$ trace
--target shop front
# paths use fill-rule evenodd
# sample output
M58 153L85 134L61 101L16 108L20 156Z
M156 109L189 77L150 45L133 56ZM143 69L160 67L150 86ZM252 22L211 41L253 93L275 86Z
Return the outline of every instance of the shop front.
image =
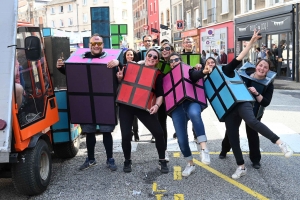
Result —
M194 48L195 53L201 53L200 50L200 42L199 33L199 29L191 29L193 30L189 30L187 31L181 32L181 36L182 40L187 37L192 37L195 43L195 50Z
M277 76L292 78L295 67L295 30L293 27L294 20L293 5L290 5L283 7L261 12L254 15L246 16L235 19L235 28L236 50L236 57L242 49L246 46L247 42L251 39L254 29L261 31L259 32L262 36L262 39L257 42L245 58L243 62L247 61L255 64L259 60L256 49L258 46L263 51L268 48L272 53L271 57L272 63L271 70L277 72ZM264 58L271 58L269 56Z
M227 56L227 62L230 62L234 57L234 38L232 37L234 34L233 21L230 21L207 27L200 29L201 45L201 52L203 49L206 53L207 57L209 56L213 57L213 54L216 52L220 57L220 51L223 50Z

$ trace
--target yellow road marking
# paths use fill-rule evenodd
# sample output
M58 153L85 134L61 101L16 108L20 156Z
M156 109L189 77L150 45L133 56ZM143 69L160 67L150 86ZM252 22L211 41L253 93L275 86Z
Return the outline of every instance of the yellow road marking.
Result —
M263 152L260 153L263 155L270 155L279 156L283 156L283 154L281 153ZM209 154L214 155L218 155L221 153L219 152L209 152ZM192 154L196 155L200 154L200 152L192 152ZM242 152L242 154L249 154L249 152ZM293 156L300 156L300 154L293 154ZM229 152L226 154L231 154L232 156L233 152Z
M174 194L174 200L184 200L184 194Z
M178 158L180 157L180 152L174 152L173 155L173 157Z
M230 183L256 198L262 200L268 200L268 198L259 193L254 191L248 187L232 179L216 170L212 168L207 165L206 165L195 159L193 159L194 163L209 171L219 177Z
M157 187L157 183L154 182L152 188L153 192L159 193L160 192L166 192L166 190L158 190Z
M174 173L173 171L174 175L174 180L181 180L182 178L181 167L179 166L174 166L173 169Z
M156 194L155 197L156 195L156 200L162 200L162 197L165 195L161 194Z

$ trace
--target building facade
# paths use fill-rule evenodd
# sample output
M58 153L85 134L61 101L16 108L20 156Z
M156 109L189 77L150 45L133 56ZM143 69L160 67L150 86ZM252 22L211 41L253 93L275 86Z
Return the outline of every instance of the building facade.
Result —
M172 37L173 41L172 41L176 52L180 53L182 50L182 42L181 33L184 28L183 8L183 1L181 0L172 0L171 3L171 25Z
M133 48L137 50L143 46L142 37L147 34L148 34L149 28L148 21L147 0L133 0L132 2L132 6L133 24L133 28L134 42L134 46Z
M153 42L156 45L158 45L160 40L160 33L159 12L159 0L148 0L147 2L148 14L148 18L149 34L152 36Z
M166 39L170 42L172 42L171 25L172 25L171 22L171 1L169 0L159 0L159 12L160 18L159 16L160 36L160 41ZM161 25L168 27L167 30L162 28Z

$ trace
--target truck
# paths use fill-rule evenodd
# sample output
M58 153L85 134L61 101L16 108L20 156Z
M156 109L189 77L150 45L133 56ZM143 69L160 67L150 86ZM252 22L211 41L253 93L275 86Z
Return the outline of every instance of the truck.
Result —
M64 95L59 95L61 99L58 101L55 95L56 92L52 84L46 57L44 53L45 48L39 27L36 27L29 23L23 22L17 22L18 10L18 0L11 0L1 4L3 9L0 13L0 25L1 29L0 44L1 57L0 62L1 69L0 80L0 178L11 178L15 188L19 193L27 195L35 195L40 194L46 190L50 182L52 171L52 153L64 158L71 158L77 155L80 141L78 126L70 124L68 118L60 117L60 107L64 107L63 113L67 113L65 104L66 100ZM15 78L16 70L19 70L20 83L15 83ZM58 127L65 127L63 130Z

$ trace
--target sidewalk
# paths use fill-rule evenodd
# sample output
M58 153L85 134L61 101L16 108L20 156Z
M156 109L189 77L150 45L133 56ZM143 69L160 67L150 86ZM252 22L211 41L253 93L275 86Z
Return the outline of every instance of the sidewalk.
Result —
M287 80L279 78L276 78L274 81L274 88L276 89L293 90L300 90L300 82L298 82L291 80Z

